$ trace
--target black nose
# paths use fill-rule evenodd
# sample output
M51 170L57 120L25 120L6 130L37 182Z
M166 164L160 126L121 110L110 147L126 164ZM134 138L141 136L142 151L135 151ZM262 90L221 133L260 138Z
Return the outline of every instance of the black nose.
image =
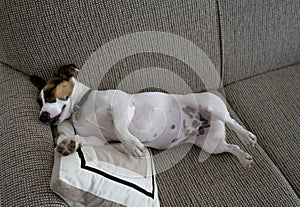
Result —
M44 123L47 122L51 121L50 120L50 114L47 112L42 112L39 118L40 121Z

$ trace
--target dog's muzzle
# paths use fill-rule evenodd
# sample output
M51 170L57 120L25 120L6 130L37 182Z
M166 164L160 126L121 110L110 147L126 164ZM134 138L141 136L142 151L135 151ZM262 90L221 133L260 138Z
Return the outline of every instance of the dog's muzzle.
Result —
M61 113L52 118L51 117L50 113L46 111L43 111L40 115L39 119L42 123L46 123L49 122L51 124L56 124L58 121L60 117L64 111L64 110L66 106L67 105L64 105L61 111Z
M40 114L39 119L42 123L46 123L48 122L51 124L56 124L59 120L62 114L64 113L66 106L71 104L70 101L70 99L64 100L56 99L56 101L51 103L46 103L43 90L41 90L41 96L43 104Z

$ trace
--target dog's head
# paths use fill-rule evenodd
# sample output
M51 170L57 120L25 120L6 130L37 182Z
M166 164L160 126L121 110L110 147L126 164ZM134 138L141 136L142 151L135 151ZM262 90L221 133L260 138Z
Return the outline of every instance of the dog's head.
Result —
M77 68L73 63L69 65L65 65L57 69L55 73L54 77L47 81L44 80L36 76L31 76L31 80L34 85L37 86L40 91L38 95L38 103L40 104L41 108L40 114L39 118L41 122L48 123L56 125L61 123L63 120L68 119L71 115L71 99L72 93L74 89L74 81L72 77L75 76Z

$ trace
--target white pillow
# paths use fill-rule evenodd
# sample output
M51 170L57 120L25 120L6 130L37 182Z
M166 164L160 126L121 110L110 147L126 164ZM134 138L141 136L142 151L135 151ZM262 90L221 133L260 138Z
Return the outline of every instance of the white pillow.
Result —
M98 146L90 146L86 145L77 150L77 152L67 156L62 156L55 151L54 165L51 180L51 189L67 202L68 206L119 206L142 207L159 207L158 191L156 183L155 172L150 150L145 149L145 158L138 159L128 155L126 150L122 144L117 143L112 145Z

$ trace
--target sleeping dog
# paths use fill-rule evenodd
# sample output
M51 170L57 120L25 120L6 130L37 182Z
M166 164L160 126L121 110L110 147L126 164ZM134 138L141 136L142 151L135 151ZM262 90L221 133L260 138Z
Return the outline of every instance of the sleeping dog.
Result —
M148 147L160 149L167 149L182 143L192 143L209 153L216 154L226 152L231 153L237 157L240 162L244 167L251 168L254 163L252 156L242 150L236 145L227 143L225 139L225 124L235 132L244 144L254 147L256 143L256 136L238 124L230 115L224 102L217 96L208 92L183 95L176 95L157 92L150 92L134 94L129 94L119 90L112 90L102 91L92 90L75 79L77 69L74 64L61 66L56 72L53 78L46 82L35 77L33 82L38 82L37 86L39 87L40 91L38 98L42 108L41 109L39 118L41 122L48 122L54 125L60 125L65 119L70 119L76 132L75 136L65 138L59 142L56 150L63 155L68 155L90 140L94 140L98 145L104 145L111 141L120 141L131 154L136 157L143 156L144 147Z

